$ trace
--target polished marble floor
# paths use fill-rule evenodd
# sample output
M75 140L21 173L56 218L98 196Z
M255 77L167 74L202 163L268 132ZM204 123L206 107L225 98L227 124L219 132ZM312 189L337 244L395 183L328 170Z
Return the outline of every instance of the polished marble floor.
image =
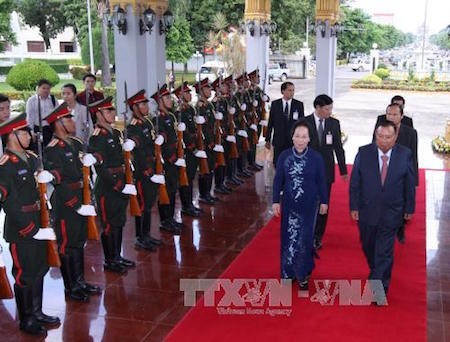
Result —
M58 269L51 269L45 279L44 308L47 313L60 316L62 323L60 327L50 331L45 341L161 341L188 310L183 304L182 293L179 289L179 278L217 278L270 218L271 191L270 187L273 170L268 162L265 170L257 173L228 196L220 195L221 201L213 207L201 205L205 212L200 219L182 218L187 227L181 236L173 236L159 232L156 223L158 216L154 213L153 235L162 239L165 244L155 252L145 252L134 249L134 222L130 220L126 225L123 255L138 262L137 269L129 271L127 275L122 276L102 271L102 251L99 242L89 241L86 248L86 277L88 281L100 285L105 290L101 296L94 297L86 304L65 301L62 280ZM431 170L426 172L427 192L427 235L428 331L429 341L450 341L450 181L450 172ZM2 300L0 304L0 335L3 341L30 341L39 340L19 333L14 300ZM432 165L433 169L447 167L446 162L431 152L422 158L421 166ZM3 241L6 266L10 270L11 258ZM259 150L259 159L271 158L263 148ZM347 146L349 164L353 159L351 142Z

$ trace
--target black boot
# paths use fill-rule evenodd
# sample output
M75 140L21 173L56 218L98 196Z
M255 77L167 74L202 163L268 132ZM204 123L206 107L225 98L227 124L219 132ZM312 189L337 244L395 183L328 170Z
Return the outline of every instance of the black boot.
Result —
M152 245L156 247L160 246L162 243L162 241L151 236L151 221L152 223L151 217L152 219L151 209L150 209L143 211L143 216L142 231L144 239L147 243Z
M119 262L122 266L128 268L132 268L136 267L136 263L133 261L126 259L121 256L122 242L123 231L123 227L115 227L112 231L114 240L114 246L115 252L114 259Z
M63 279L65 289L65 293L68 298L75 301L85 302L88 301L88 297L81 288L77 283L76 285L75 277L75 273L73 265L74 264L73 257L70 253L68 247L64 255L60 254L61 266L60 268Z
M190 204L192 209L200 214L204 212L201 208L197 207L193 204L193 187L192 182L191 182L188 187L189 202Z
M34 282L32 289L32 298L33 314L36 320L39 324L48 325L52 325L52 326L60 324L60 319L55 316L51 316L47 315L42 312L42 308L43 286L43 278L39 278Z
M181 213L185 215L195 217L199 217L200 213L196 210L195 209L190 198L189 189L190 191L189 186L183 186L179 188L179 192L182 205Z
M201 176L200 175L198 180L199 184L199 190L200 194L199 197L199 201L206 204L213 205L215 204L215 201L212 199L210 194L208 194L208 180L209 174L206 175Z
M119 263L114 260L114 241L112 231L110 231L108 235L104 233L101 234L101 238L104 254L105 256L104 269L113 272L123 274L127 272L126 268Z
M211 172L207 175L206 188L206 197L215 202L219 201L219 198L212 196L211 193L214 176L214 174L215 173Z
M19 326L22 331L29 334L39 336L47 336L47 330L40 324L37 321L33 314L32 291L32 286L21 287L16 284L14 286L15 298L17 306L17 310L20 322Z
M75 277L76 281L80 287L83 292L88 295L98 295L102 293L102 289L100 287L87 283L84 278L84 248L73 248L74 256L74 263Z
M155 251L156 249L154 245L150 243L147 239L147 235L145 227L147 226L147 222L146 222L148 214L147 211L144 211L141 217L136 216L135 218L136 230L136 236L135 247L141 249L143 249L151 251Z
M170 203L170 213L169 211L170 219L171 221L173 226L180 229L184 228L185 226L181 221L181 223L176 221L174 218L175 214L175 209L176 193L174 193L169 195Z

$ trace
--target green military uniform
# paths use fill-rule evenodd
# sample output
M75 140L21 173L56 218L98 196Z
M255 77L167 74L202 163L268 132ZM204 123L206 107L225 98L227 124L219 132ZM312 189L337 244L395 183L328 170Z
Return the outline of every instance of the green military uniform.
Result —
M94 192L99 212L100 219L103 229L101 236L105 259L104 268L119 273L124 273L126 267L134 266L120 255L122 243L122 231L126 221L126 210L128 205L129 197L121 192L125 187L124 159L122 147L122 135L120 131L116 129L103 127L97 123L93 133L89 140L89 150L96 158L98 162L95 165L97 177L94 187ZM96 113L101 109L113 108L111 103L112 99L108 98L96 102L90 105L90 111Z
M37 156L31 151L17 152L6 149L0 160L0 199L6 215L4 229L4 238L9 244L13 262L12 273L15 280L14 288L15 296L20 322L20 329L34 335L45 335L46 331L41 324L59 324L59 318L45 315L42 311L43 279L49 268L47 260L47 240L37 240L33 238L40 228L39 194L34 174L37 170L38 164ZM16 134L20 130L27 130L26 113L0 124L0 135Z
M247 177L251 177L251 172L247 170L246 166L247 164L248 147L250 144L250 137L248 134L249 127L247 119L248 115L249 108L250 108L248 103L250 102L248 92L244 90L235 93L235 99L238 105L237 111L239 111L235 117L235 122L237 129L237 143L239 154L237 162L238 176ZM247 138L239 133L243 132L247 133ZM245 105L245 110L240 109L242 105ZM245 76L243 75L237 79L239 79Z

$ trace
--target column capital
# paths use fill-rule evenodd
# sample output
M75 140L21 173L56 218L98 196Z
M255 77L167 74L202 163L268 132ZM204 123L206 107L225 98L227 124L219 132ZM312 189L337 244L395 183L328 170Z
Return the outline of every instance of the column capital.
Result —
M244 20L257 20L266 21L270 20L271 16L271 0L245 0L245 9Z
M110 11L111 9L112 11L117 4L124 9L129 5L132 7L133 13L137 15L141 13L145 9L149 7L159 16L162 16L165 11L167 10L168 6L168 0L109 0Z
M316 18L315 16L316 21L320 20L325 21L325 20L329 20L330 24L331 25L335 24L339 19L339 11L340 5L339 0L317 0L316 3Z

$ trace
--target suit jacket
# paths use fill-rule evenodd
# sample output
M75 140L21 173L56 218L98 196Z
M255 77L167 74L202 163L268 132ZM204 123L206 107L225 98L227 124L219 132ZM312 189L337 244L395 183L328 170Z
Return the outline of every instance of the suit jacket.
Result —
M100 100L103 99L104 99L104 94L100 91L94 90L92 94L91 92L88 97L89 104ZM83 91L78 94L76 98L77 102L78 102L83 105L86 106L86 94L84 89Z
M409 117L405 115L403 115L402 119L401 124L408 126L412 128L414 128L413 126L413 122L412 118ZM380 122L388 120L386 118L386 114L382 114L377 117L377 121L375 127L376 127Z
M402 122L398 131L396 143L410 149L412 154L413 163L416 175L415 180L416 178L416 185L418 185L418 155L417 151L418 147L418 141L417 132L415 129L405 125ZM375 142L375 132L374 130L373 138L373 142Z
M273 134L272 145L278 147L287 147L292 146L291 130L295 121L293 117L296 112L298 113L298 119L304 117L304 107L302 102L295 99L292 99L289 116L287 118L284 113L283 102L281 98L280 99L274 100L271 105L268 125L268 129L266 137L266 142L270 142L272 137L272 130Z
M400 226L403 222L403 215L406 213L413 214L415 207L415 178L414 169L411 152L410 150L398 144L394 145L388 165L388 170L384 185L381 184L381 176L378 155L378 149L376 144L371 144L360 147L353 166L350 183L350 209L359 211L359 224L375 226L382 225L395 228Z
M335 154L339 166L340 174L345 175L347 174L347 170L345 158L345 153L342 145L340 125L339 120L330 117L330 118L325 119L324 126L324 135L322 138L322 145L320 144L314 114L311 114L303 119L307 124L309 128L310 139L309 146L315 150L321 153L324 160L327 182L329 183L333 183L335 179L335 160L334 156ZM332 138L331 144L327 144L326 136L331 134Z

